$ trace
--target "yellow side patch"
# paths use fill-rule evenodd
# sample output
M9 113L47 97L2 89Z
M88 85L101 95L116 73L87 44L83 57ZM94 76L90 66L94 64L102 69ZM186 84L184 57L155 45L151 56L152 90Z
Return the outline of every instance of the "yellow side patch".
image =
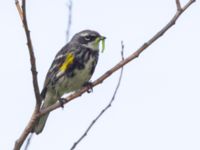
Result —
M66 57L66 58L64 62L60 68L59 70L63 72L64 72L68 69L69 65L73 63L74 59L74 55L71 53L69 53Z

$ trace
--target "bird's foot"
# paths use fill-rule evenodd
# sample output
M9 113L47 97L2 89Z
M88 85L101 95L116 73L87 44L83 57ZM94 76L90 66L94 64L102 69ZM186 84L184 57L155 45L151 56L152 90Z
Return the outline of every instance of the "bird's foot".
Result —
M92 82L89 81L85 83L84 86L88 88L87 93L89 93L93 92L93 86Z
M64 98L59 98L59 102L62 108L64 108L64 103L66 99Z

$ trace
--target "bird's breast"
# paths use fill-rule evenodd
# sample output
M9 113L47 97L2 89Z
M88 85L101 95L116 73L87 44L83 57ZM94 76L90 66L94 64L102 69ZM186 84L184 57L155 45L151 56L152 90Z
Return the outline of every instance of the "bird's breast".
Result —
M92 75L94 69L96 65L96 58L92 57L91 56L85 64L84 64L82 68L77 67L75 68L74 69L70 76L67 74L60 78L58 82L58 85L55 87L58 92L62 95L65 93L67 93L78 90L79 89L83 86L83 84L89 81Z

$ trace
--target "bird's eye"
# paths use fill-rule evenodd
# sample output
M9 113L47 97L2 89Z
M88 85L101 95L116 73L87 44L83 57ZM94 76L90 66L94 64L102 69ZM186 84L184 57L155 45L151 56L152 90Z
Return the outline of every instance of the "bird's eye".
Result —
M85 40L90 41L91 39L92 38L88 35L89 36L85 36Z

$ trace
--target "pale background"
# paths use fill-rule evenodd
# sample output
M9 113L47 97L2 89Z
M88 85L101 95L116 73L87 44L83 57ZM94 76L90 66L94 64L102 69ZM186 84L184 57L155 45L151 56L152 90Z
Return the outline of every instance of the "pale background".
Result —
M200 2L197 0L181 17L173 28L172 28L160 39L145 51L140 57L129 64L125 68L122 83L115 101L112 107L108 111L97 123L85 139L78 145L77 150L200 150L200 49ZM125 45L125 56L129 55L151 37L168 22L174 14L176 10L175 0L153 0L149 1L145 0L103 0L99 1L91 0L73 0L73 17L70 37L77 32L84 29L93 29L98 31L107 37L106 44L106 49L104 53L100 55L100 59L92 80L96 79L120 60L120 52L121 50L120 41L123 40ZM19 136L27 123L32 113L35 103L30 70L29 56L27 50L25 34L13 0L0 0L0 41L1 103L0 116L1 120L0 131L0 150L12 150L14 142ZM44 149L53 150L68 150L81 134L82 134L89 124L108 102L112 95L118 80L119 72L117 72L99 86L95 87L93 94L86 94L65 106L64 110L58 109L51 114L44 130L42 134L34 137L28 150L40 150ZM46 73L56 53L66 42L66 31L68 15L67 6L68 0L27 0L27 6L28 20L37 61L38 77L40 88L42 88ZM182 0L183 4L188 0Z

